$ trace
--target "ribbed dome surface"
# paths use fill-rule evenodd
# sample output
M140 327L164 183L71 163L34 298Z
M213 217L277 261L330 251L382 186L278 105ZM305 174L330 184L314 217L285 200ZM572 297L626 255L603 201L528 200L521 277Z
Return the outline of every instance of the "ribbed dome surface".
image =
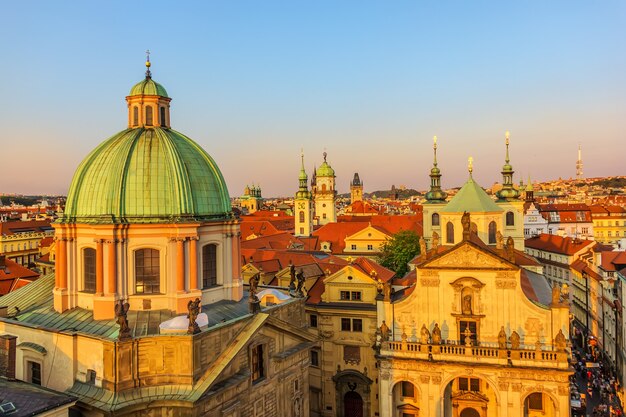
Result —
M127 129L106 140L90 153L78 167L71 184L62 222L112 223L167 223L226 218L232 216L229 194L220 170L212 158L197 144L175 130L156 128Z
M335 176L335 172L333 168L325 161L324 161L316 171L316 176L319 177L333 177Z
M133 86L130 91L129 96L148 95L153 95L165 97L169 97L164 87L160 84L154 81L151 78L147 77L146 78Z

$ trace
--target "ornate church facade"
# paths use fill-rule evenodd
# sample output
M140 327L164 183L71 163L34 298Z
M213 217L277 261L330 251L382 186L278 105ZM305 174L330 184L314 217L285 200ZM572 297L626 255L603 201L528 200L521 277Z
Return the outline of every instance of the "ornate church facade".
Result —
M145 79L134 86L126 98L128 106L128 127L97 146L79 165L72 181L64 214L55 224L56 271L2 298L0 329L3 341L2 358L4 375L66 393L78 399L76 408L84 416L309 416L308 378L309 352L316 339L307 332L303 299L288 298L275 305L256 306L254 294L245 297L241 277L240 226L232 211L228 191L218 165L196 142L171 128L170 99L164 87L153 80L148 60Z

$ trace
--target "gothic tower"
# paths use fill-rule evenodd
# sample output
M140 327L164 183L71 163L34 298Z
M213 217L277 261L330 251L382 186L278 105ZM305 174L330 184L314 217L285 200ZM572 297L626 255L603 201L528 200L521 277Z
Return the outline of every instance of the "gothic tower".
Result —
M359 173L355 173L353 179L350 184L351 205L356 202L363 200L363 184L359 177Z

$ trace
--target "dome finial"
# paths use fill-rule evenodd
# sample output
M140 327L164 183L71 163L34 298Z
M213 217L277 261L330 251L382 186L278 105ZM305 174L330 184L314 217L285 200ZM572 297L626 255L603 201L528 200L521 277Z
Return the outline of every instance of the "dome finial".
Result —
M327 156L326 148L323 153L324 162L326 162Z
M147 69L146 72L146 78L151 78L151 74L150 69L151 65L150 60L150 53L149 49L147 50L146 51L146 56L147 56L145 65Z
M468 169L470 177L471 178L472 178L473 166L473 158L471 155L468 159Z
M436 168L437 164L437 136L434 136L433 139L434 160L434 165Z

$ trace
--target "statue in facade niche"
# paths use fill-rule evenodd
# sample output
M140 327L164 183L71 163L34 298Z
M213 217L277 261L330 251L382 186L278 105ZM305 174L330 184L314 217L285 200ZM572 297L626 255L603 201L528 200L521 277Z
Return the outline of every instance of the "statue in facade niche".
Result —
M501 326L501 329L498 335L498 344L500 349L506 349L507 347L507 336L505 331L504 326Z
M473 344L472 337L472 333L468 325L463 333L465 337L465 346L467 347L471 347Z
M429 343L430 336L430 332L429 331L426 327L424 323L420 331L420 343L425 345Z
M200 311L200 300L201 299L197 298L193 301L189 300L187 307L188 309L188 313L187 317L189 320L187 334L196 334L200 332L200 329L196 321L197 318Z
M520 338L519 334L515 331L513 331L510 336L509 339L509 341L511 345L511 349L512 349L516 350L520 348Z
M120 299L115 305L115 310L116 322L119 326L118 340L122 340L131 338L131 331L129 327L127 317L127 313L130 307L130 304Z
M566 351L567 345L567 341L561 329L559 329L559 331L555 338L555 347L557 351Z
M514 246L514 241L513 239L510 235L507 239L506 244L506 251L508 258L510 261L514 261L515 257Z
M463 239L465 240L469 239L470 231L471 224L470 215L468 212L464 212L461 218L461 221L463 233Z
M462 302L462 314L467 315L472 315L472 296L468 294L463 297Z
M435 323L432 333L432 344L437 345L441 344L441 330L438 325L438 323Z

